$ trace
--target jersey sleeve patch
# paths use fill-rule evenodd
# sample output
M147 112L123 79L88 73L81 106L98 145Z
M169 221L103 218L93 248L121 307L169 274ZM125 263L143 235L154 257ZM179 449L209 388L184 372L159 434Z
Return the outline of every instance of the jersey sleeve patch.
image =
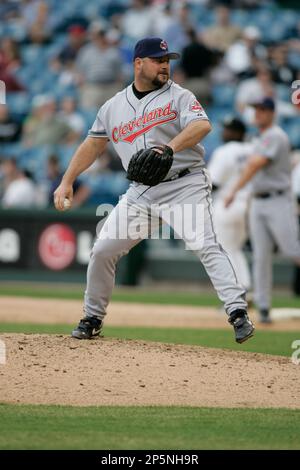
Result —
M195 100L190 104L189 109L191 112L197 113L201 111L203 112L204 111L202 106L201 105L198 100Z

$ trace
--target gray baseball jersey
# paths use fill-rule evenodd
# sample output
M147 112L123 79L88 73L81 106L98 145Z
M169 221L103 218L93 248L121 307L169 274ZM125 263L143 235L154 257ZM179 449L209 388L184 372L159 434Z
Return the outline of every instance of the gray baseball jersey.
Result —
M88 135L94 137L106 137L110 139L116 151L120 157L125 170L127 170L128 164L132 155L139 150L159 144L166 144L191 122L195 120L208 120L206 113L193 94L189 91L169 80L163 87L148 94L140 100L135 96L131 85L115 95L101 107L94 123ZM166 179L183 169L187 168L204 166L204 147L199 143L193 147L175 154L172 167Z
M292 259L300 259L299 229L294 198L291 193L291 180L290 147L288 136L280 127L274 125L261 134L254 146L254 153L267 157L270 161L252 179L254 197L251 204L250 213L250 232L254 258L253 269L253 277L255 300L259 309L269 309L271 305L272 265L272 255L275 244L284 255Z
M254 154L261 155L268 158L271 161L255 175L252 181L253 194L258 193L280 190L288 190L290 186L291 171L290 152L290 146L287 134L278 126L272 126L260 135L254 142L253 152Z
M151 232L157 228L162 220L173 227L176 233L178 218L172 216L179 209L191 208L193 215L199 206L202 210L199 224L193 216L179 218L179 222L184 221L184 226L195 223L195 236L192 242L186 230L180 236L202 262L228 314L238 309L246 309L245 290L238 281L230 259L218 242L214 229L211 210L210 181L204 165L204 149L200 142L194 146L174 154L174 162L166 179L176 175L183 169L190 169L189 173L182 177L163 182L151 188L137 183L132 183L127 192L107 218L94 245L88 268L84 308L86 315L103 320L114 284L115 268L118 259L149 234L149 217ZM166 144L183 130L191 121L208 119L205 111L192 93L169 80L162 88L152 91L140 99L135 96L131 85L118 93L102 106L88 135L94 138L109 138L121 159L126 171L131 156L138 150L160 144ZM132 236L130 232L136 220L137 207L139 214L138 223L139 231Z

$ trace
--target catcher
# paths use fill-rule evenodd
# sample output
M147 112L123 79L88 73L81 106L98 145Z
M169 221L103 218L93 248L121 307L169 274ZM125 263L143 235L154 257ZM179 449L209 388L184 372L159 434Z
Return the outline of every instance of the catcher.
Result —
M114 284L116 262L142 239L149 237L159 226L162 221L168 223L202 262L225 308L229 322L233 325L236 341L242 343L253 335L254 327L248 317L244 288L239 284L230 260L216 239L211 212L211 187L204 163L204 149L200 142L211 131L211 125L205 112L193 94L170 80L170 60L179 58L179 54L169 51L167 43L160 38L144 38L137 43L134 50L134 82L106 102L100 109L88 136L75 153L60 185L54 193L54 202L57 210L63 210L65 198L72 200L72 186L76 177L93 163L98 155L104 151L106 144L110 139L121 160L131 183L128 190L106 220L94 245L87 272L87 284L84 301L84 316L71 334L76 339L89 339L100 334Z

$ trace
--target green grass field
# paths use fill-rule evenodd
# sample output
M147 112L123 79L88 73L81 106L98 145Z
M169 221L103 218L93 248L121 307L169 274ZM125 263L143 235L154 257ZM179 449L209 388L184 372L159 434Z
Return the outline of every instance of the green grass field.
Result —
M0 449L129 449L133 450L142 449L295 449L300 448L300 410L270 409L224 409L176 407L82 407L0 405L1 426L0 431Z
M180 407L81 407L0 404L0 449L120 449L124 450L147 449L199 450L206 449L300 449L300 410L280 409L236 409ZM255 337L242 345L234 343L232 330L193 329L181 328L112 327L106 326L104 332L105 337L113 337L205 346L280 355L289 357L293 351L290 346L295 339L300 339L300 331L287 332L257 331ZM213 293L156 292L116 289L113 297L113 301L204 306L216 306L220 303ZM55 290L52 286L0 285L0 295L24 296L42 298L82 299L83 289L61 287ZM1 323L0 333L8 332L63 334L70 334L73 325L17 324ZM274 296L273 307L300 307L299 299L286 296Z
M116 302L128 302L166 305L209 306L219 306L220 302L215 293L211 291L205 292L161 291L146 289L137 289L115 288L113 293L112 300ZM24 284L12 284L0 283L0 296L21 296L39 298L46 298L83 300L84 286L72 287L52 285ZM278 294L274 293L273 300L273 307L278 308L300 308L300 298L292 296L288 294Z

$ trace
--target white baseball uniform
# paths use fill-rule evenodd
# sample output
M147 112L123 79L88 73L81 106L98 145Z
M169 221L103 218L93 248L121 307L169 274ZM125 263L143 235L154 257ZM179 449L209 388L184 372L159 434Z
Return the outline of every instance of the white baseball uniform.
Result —
M248 237L248 225L247 221L248 205L252 186L248 184L238 192L232 204L227 208L224 207L224 199L238 180L244 167L248 157L252 152L252 147L249 143L234 141L230 141L219 147L213 153L208 164L208 169L213 185L217 186L217 190L213 193L214 220L217 236L219 241L230 257L236 272L239 281L248 292L251 287L251 280L250 273L246 257L242 249Z
M87 283L84 308L87 316L94 316L103 321L114 284L115 268L118 259L157 228L162 220L168 223L178 232L172 211L187 206L195 214L199 206L202 210L202 218L198 219L193 216L179 218L186 226L196 222L194 240L187 236L185 232L181 235L189 249L193 250L203 264L228 315L237 309L246 309L245 290L239 283L231 262L217 240L212 219L211 196L211 185L204 161L204 147L200 143L188 149L175 153L173 166L164 181L153 187L133 182L126 193L108 217L93 248L87 274ZM195 120L208 120L205 112L192 93L169 80L164 86L149 93L139 100L135 94L131 85L118 93L102 106L90 131L89 136L99 138L105 137L110 139L126 170L132 154L141 149L159 144L166 144L182 131L188 124ZM137 224L136 209L137 205L140 210Z

